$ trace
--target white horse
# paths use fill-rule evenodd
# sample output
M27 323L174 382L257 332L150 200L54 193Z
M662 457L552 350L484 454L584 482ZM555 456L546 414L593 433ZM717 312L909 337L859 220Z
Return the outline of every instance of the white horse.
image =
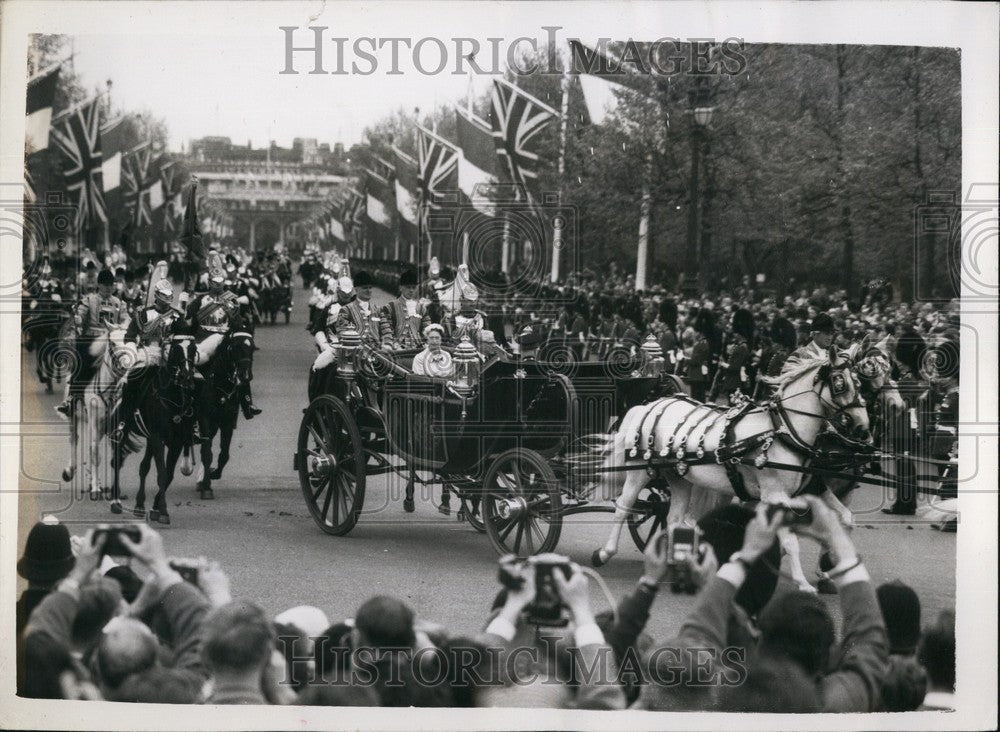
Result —
M775 396L769 403L728 409L706 404L679 395L630 408L613 438L612 450L604 462L605 469L628 465L638 469L604 472L606 486L616 489L623 471L626 476L616 506L614 525L604 546L594 552L592 562L599 567L617 553L621 530L649 476L641 467L655 467L658 459L671 489L671 504L666 524L679 524L695 506L709 500L708 492L737 495L734 479L742 484L741 498L775 501L796 495L804 481L802 472L763 466L766 461L804 467L812 457L811 449L821 433L831 424L843 435L865 442L870 442L868 414L851 369L851 363L831 348L828 359L793 359L781 375L769 380L775 387ZM782 547L789 556L792 576L801 589L814 591L802 571L797 537L785 529L781 533ZM827 489L820 498L849 523L851 512ZM708 489L694 493L693 488Z
M75 399L72 407L70 423L71 448L69 461L62 474L63 480L70 482L76 474L80 462L84 468L84 484L95 499L104 494L99 477L101 462L100 444L109 434L108 416L120 393L121 378L134 362L135 354L124 341L125 332L124 328L112 328L94 340L89 349L90 355L99 361L94 377L85 387L81 396Z

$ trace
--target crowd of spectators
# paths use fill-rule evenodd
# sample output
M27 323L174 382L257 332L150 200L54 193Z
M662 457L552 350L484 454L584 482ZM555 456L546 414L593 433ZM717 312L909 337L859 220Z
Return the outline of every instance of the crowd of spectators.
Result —
M534 605L546 581L531 563L501 558L503 582L491 607L483 607L481 633L457 634L423 619L401 598L379 595L363 601L352 618L329 619L321 608L298 605L272 617L230 583L225 571L212 561L170 558L160 533L139 524L137 537L94 529L72 538L65 526L47 518L31 530L18 569L30 584L17 605L18 694L32 698L104 699L118 702L423 707L522 707L754 712L867 712L951 708L955 682L954 615L947 612L922 631L919 600L911 589L898 582L876 588L841 521L819 500L806 496L813 522L793 529L819 543L834 559L827 576L839 587L837 610L818 597L779 584L775 569L780 563L776 534L785 512L728 505L700 519L703 540L682 563L699 589L692 608L676 626L659 627L650 622L650 608L677 572L658 534L646 545L642 575L611 611L595 612L589 573L571 563L549 574L563 620L539 622ZM108 555L112 539L122 546Z

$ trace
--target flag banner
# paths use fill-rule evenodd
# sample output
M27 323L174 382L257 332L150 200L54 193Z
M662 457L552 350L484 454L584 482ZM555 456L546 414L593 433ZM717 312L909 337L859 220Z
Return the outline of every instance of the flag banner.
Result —
M155 212L163 206L166 199L163 187L162 174L162 169L165 167L169 168L171 163L160 164L163 158L157 161L155 172L152 169L149 174L148 185L147 189L151 211Z
M391 181L372 170L368 170L366 189L367 217L374 223L388 228L392 227L392 217L390 212L393 206L394 191Z
M176 169L174 163L169 163L161 167L160 178L163 194L165 198L163 216L163 232L165 236L172 236L177 228L177 217L179 209L180 195L177 189L177 182Z
M197 211L197 187L198 183L196 178L192 178L188 193L187 203L184 211L182 233L180 239L181 243L187 250L189 259L200 262L205 259L206 253L200 228Z
M591 123L599 125L604 123L608 117L613 115L617 110L621 95L627 92L632 92L629 88L601 76L586 74L580 74L578 76L587 110Z
M549 124L559 116L556 110L531 95L503 80L494 80L492 95L491 118L492 131L497 153L502 164L504 176L520 190L529 191L533 189L537 178L539 162L538 145L538 136Z
M417 161L395 146L393 150L396 160L396 178L395 185L397 209L403 221L415 228L417 224L417 203L419 188L418 178L419 174Z
M129 131L124 117L120 117L104 126L101 131L102 167L102 174L103 188L106 193L119 188L121 180L122 157L126 150L131 148Z
M82 105L52 129L52 136L63 157L63 172L67 191L76 203L76 228L78 232L95 225L107 222L108 216L103 193L99 103L97 98L86 104Z
M456 120L456 128L458 144L462 154L458 161L458 187L464 195L478 210L487 215L495 215L495 208L489 192L497 182L498 176L497 156L490 127L485 123L477 118L457 109Z
M30 154L48 148L54 101L59 78L60 66L51 71L28 81L26 92L26 153Z
M123 156L121 173L122 179L122 191L125 207L133 224L137 228L147 224L151 221L147 194L146 196L148 172L151 154L148 141Z
M457 181L456 175L460 151L453 145L425 128L418 126L419 135L418 164L419 169L418 180L419 200L421 207L439 208L443 193L454 191Z

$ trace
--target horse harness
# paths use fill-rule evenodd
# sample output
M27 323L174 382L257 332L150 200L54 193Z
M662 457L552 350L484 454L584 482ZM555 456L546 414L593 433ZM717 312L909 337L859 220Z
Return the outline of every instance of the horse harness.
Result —
M872 448L843 436L834 428L823 434L836 449L821 449L804 441L789 419L789 413L812 414L789 409L776 396L764 404L758 404L745 397L727 410L701 403L685 395L674 395L653 403L643 416L627 455L632 458L639 456L639 443L648 420L653 419L642 458L647 462L647 471L651 477L658 477L662 468L672 467L682 478L691 467L714 463L723 466L735 495L742 501L755 500L748 492L738 466L750 462L759 470L768 465L768 451L776 438L790 449L804 456L805 462L812 460L844 460L846 451L855 454L849 461L859 464L870 463ZM663 442L658 454L653 451L658 426L668 407L680 400L693 407ZM773 427L760 433L734 441L735 426L747 415L766 411ZM710 452L705 449L706 435L720 424L722 432L718 447ZM836 396L848 389L843 376L834 372L829 375L831 389ZM831 417L822 419L832 425L837 416L863 404L857 396L851 403L843 407L832 405L836 410ZM690 436L704 425L694 450L685 449ZM824 378L822 369L815 381ZM756 451L757 455L751 460L747 457Z

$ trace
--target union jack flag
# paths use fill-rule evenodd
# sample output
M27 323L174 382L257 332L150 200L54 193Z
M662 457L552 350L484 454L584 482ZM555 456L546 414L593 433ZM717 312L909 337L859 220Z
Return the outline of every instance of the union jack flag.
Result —
M75 199L77 204L76 225L78 231L89 225L107 221L107 212L103 194L101 145L100 140L100 118L98 100L94 99L73 111L65 121L53 128L52 133L58 147L64 155L64 174L67 190Z
M174 189L175 172L173 163L164 164L160 169L160 176L165 203L163 226L164 235L171 235L176 231L177 219L180 213L177 209L177 193Z
M151 151L149 143L144 143L124 158L121 175L126 205L135 228L152 222L152 213L150 205L148 180L151 158Z
M556 110L532 96L503 80L494 80L491 121L496 150L508 176L518 191L529 191L537 177L539 157L535 149L536 138L550 122L558 117Z
M421 211L425 211L428 208L440 208L441 195L448 191L455 191L456 185L455 175L457 171L459 153L457 148L432 132L418 125L419 135L418 166L418 190Z

